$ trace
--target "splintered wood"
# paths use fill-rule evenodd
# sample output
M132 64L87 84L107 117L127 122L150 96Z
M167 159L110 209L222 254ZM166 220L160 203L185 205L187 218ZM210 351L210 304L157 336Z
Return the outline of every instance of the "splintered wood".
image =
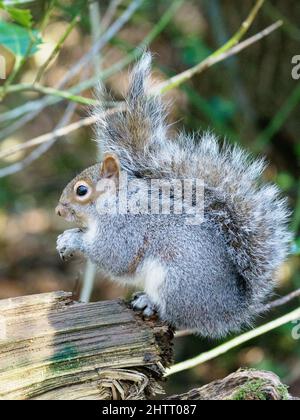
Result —
M70 293L57 292L9 299L0 301L0 399L142 399L150 397L161 391L160 384L164 371L171 359L172 331L162 323L144 321L131 310L121 301L109 301L85 304L74 302Z

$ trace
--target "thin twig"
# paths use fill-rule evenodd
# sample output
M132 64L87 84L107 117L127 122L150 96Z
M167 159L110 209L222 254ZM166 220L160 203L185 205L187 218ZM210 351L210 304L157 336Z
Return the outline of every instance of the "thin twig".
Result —
M50 141L54 138L58 139L59 138L68 135L73 132L83 127L89 126L95 123L98 119L94 116L89 116L71 124L64 126L30 140L22 144L15 145L4 151L0 154L0 158L2 159L21 151L37 146ZM113 108L103 111L107 114L112 114L118 112L124 108L123 102L117 107ZM1 169L0 171L0 178L1 176Z
M282 21L278 21L255 35L240 43L233 47L229 50L221 53L217 55L213 54L203 61L197 65L171 78L157 86L154 93L163 93L177 87L188 80L192 78L195 74L199 74L217 63L221 62L230 57L237 54L246 48L255 43L259 41L270 34L281 26L282 26Z
M235 46L228 51L215 56L214 54L211 55L206 59L194 67L183 72L158 85L153 91L154 94L161 94L178 86L194 76L195 74L199 74L216 64L240 52L251 45L259 41L277 29L282 25L282 21L278 21L260 32ZM63 98L86 105L94 105L97 103L92 99L86 98L81 96L73 95L67 91L63 91L52 88L44 87L39 85L33 86L30 84L18 84L10 87L10 91L35 90L40 92L52 94L55 96L60 96Z
M102 29L101 15L99 2L96 0L92 0L89 4L89 14L91 30L93 45L95 45L98 41L99 40L101 35L104 31ZM100 72L101 68L101 54L100 52L93 57L94 76L99 77Z
M81 59L73 66L63 78L60 82L58 86L60 88L63 86L80 72L82 68L89 64L93 57L100 52L103 48L121 29L125 25L135 12L141 5L145 0L133 0L128 7L124 12L108 29L101 37Z
M219 62L224 60L232 55L236 54L245 48L241 42L235 49L236 45L249 29L264 0L258 0L249 15L235 35L224 45L202 62L196 66L168 80L157 87L157 91L160 93L167 91L178 86L195 75L200 73L206 69ZM117 27L118 28L123 25L123 21L127 19L131 12L131 8L128 8L128 13L123 15L123 20L118 21L116 23L116 29L113 24L112 27L101 37L99 41L95 43L91 50L71 69L59 84L60 88L63 85L80 71L82 67L86 65L90 61L91 57L94 57L111 38L115 32ZM256 42L283 24L278 22L248 40L249 44L246 46ZM70 95L69 98L80 103L89 104L89 101L84 98ZM58 91L52 88L48 88L39 86L40 92L41 90L52 92L57 96L59 96ZM19 90L29 90L31 87L24 84L22 89L22 84L17 87L12 87L11 92L15 89ZM68 98L68 92L61 92L62 97ZM137 0L137 2L141 2L143 0Z
M295 299L300 297L300 289L299 289L285 296L267 304L263 307L263 311L266 312L285 305Z
M88 258L86 264L80 296L80 301L86 303L90 301L91 297L93 291L96 278L97 269L95 264ZM92 36L93 44L96 44L102 32L101 28L102 24L100 21L100 7L98 2L94 0L89 5L89 14ZM100 53L93 58L94 75L99 77L100 68L101 62ZM102 150L102 148L99 149Z
M101 22L101 31L102 33L107 30L107 29L110 25L118 8L122 2L124 0L111 0L105 13Z
M4 168L0 169L0 178L13 174L22 170L41 157L45 153L49 150L56 141L58 137L52 136L48 141L41 143L39 147L38 147L30 154L23 160ZM67 125L72 117L72 116L75 111L77 104L70 102L63 116L57 126L55 131L61 130L63 126Z
M226 53L222 54L212 60L208 66L206 61L205 65L201 71L203 71L208 68L217 63L233 55L257 41L266 36L280 26L281 22L277 22L254 36L242 42L236 46ZM37 141L34 139L21 145L15 146L6 151L0 152L0 158L6 157L19 151L35 145L31 143ZM152 92L154 94L158 94L164 92L166 86L159 85L159 87L154 88ZM94 123L90 122L89 118L83 119L83 125L87 125ZM72 124L71 131L74 131L73 126L76 127L76 125ZM39 142L41 137L43 140L43 136L39 136L38 140ZM43 135L46 136L51 135L51 133ZM76 129L81 127L80 123ZM111 111L115 111L114 107ZM85 121L89 123L86 124Z
M69 89L69 93L76 95L82 91L92 87L101 80L103 81L123 69L135 60L138 59L142 52L163 30L168 24L175 13L183 3L183 0L175 0L162 16L159 21L151 30L137 47L123 59L120 60L107 69L102 71L99 75L99 78L93 77L78 84ZM21 127L33 118L47 106L57 104L64 99L60 97L59 90L55 90L52 92L58 94L54 96L48 96L44 98L28 102L14 109L0 114L0 123L7 122L10 120L18 118L27 113L23 118L8 126L0 132L0 139L5 138ZM36 113L35 115L30 112Z
M139 45L139 46L123 59L116 63L110 68L106 70L101 73L101 80L105 79L116 72L121 70L141 55L144 47L150 44L163 30L168 24L178 8L183 4L183 0L175 0L162 16L160 20ZM0 153L0 158L3 158L22 150L36 146L35 142L40 145L40 142L49 141L49 134L52 136L52 132L47 134L39 137L30 141L30 143L27 142L21 145L16 146L17 150L14 148L10 148ZM88 85L89 81L84 81L86 82L81 83L71 90L80 89L84 84ZM92 124L95 122L88 119L84 119L83 125L87 125ZM24 117L30 121L30 113ZM57 101L57 97L50 97L50 100L54 100ZM80 126L73 126L74 130L80 128ZM43 99L49 100L49 96ZM35 106L39 107L38 102ZM0 117L1 120L1 114Z
M30 40L26 50L24 56L18 56L17 54L14 69L6 80L0 91L0 99L2 102L9 91L9 88L14 81L25 64L27 60L30 55L36 39L33 34L32 30L29 30L29 32Z
M83 285L80 294L80 302L86 303L90 302L90 301L94 287L97 272L97 268L95 264L91 262L92 261L88 259L86 263L85 271L83 281Z
M52 12L54 11L56 0L51 0L46 11L45 12L40 25L39 30L42 35L43 35L46 28L49 22L51 15Z
M0 94L1 96L2 101L8 92L8 88L13 82L26 62L31 52L33 45L36 40L33 34L32 29L30 29L29 32L30 37L30 41L27 49L23 57L17 57L14 70L13 71L6 81L2 88L2 90ZM40 27L40 33L42 33L47 23L54 6L54 1L52 0L49 5L48 9L45 14L41 22Z
M66 126L59 128L30 140L22 144L16 145L1 153L0 154L0 159L5 158L10 155L12 155L18 152L34 147L51 140L54 138L58 138L69 134L77 130L82 127L88 126L93 124L96 122L96 118L94 116L90 116L85 118Z
M62 48L64 43L72 31L78 23L80 20L80 16L79 18L78 13L72 20L69 24L64 33L58 41L56 45L45 62L44 63L40 68L33 83L35 84L39 82L47 68L50 64L55 58L58 55Z
M83 56L81 60L72 67L55 87L55 89L60 89L68 82L84 67L88 65L94 55L100 52L103 48L129 20L134 13L140 6L144 0L134 0L123 13L103 35L97 45L95 45ZM37 116L46 106L59 102L50 97L47 97L37 101L32 101L33 110L30 114L26 115L19 121L8 127L1 132L0 138L4 138L12 133ZM28 108L29 104L24 105Z
M213 56L217 56L229 50L235 46L237 44L238 44L243 37L248 31L255 19L259 11L265 2L265 0L256 0L256 2L254 6L251 10L245 21L242 24L237 32L221 47L212 54Z
M67 99L67 100L81 104L90 106L91 105L95 105L98 103L94 99L86 98L82 96L74 95L68 91L60 90L54 88L43 86L39 84L23 83L13 85L8 88L7 92L13 92L30 91L42 93L46 95L50 95L59 97L63 99Z
M176 364L167 370L166 375L167 376L192 368L216 358L217 357L224 354L233 349L251 340L267 333L279 327L291 322L295 321L300 320L300 308L299 308L273 321L239 336L205 353L203 353L195 357L180 363Z

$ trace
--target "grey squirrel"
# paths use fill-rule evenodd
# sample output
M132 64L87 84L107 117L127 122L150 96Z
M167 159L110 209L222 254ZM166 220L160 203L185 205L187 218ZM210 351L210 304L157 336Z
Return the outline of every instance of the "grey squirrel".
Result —
M280 198L276 186L262 184L261 176L265 166L264 161L254 159L236 146L219 145L217 139L210 133L187 135L182 133L170 139L166 122L167 111L158 95L146 95L151 65L151 54L145 53L133 70L125 110L117 113L104 113L98 107L97 139L105 154L101 162L85 170L67 185L63 192L56 210L57 214L78 224L80 228L68 230L58 237L57 250L64 259L71 257L78 251L87 256L114 280L144 290L136 295L131 305L148 317L156 311L162 319L177 328L194 328L204 337L218 338L251 325L266 299L270 296L276 282L276 271L286 257L291 237L287 225L289 215L286 201ZM125 172L130 181L140 181L178 179L202 179L204 184L204 220L198 224L187 223L186 214L145 214L139 211L135 214L99 211L99 203L107 207L111 206L109 198L121 192L120 174ZM128 196L149 198L148 190L140 187L131 189ZM115 182L116 191L102 186L101 181ZM173 207L175 202L170 194Z

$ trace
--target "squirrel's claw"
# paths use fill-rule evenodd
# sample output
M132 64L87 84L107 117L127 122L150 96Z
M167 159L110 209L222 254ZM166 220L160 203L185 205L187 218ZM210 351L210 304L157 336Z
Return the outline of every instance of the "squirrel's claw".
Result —
M133 310L142 312L143 316L147 318L149 318L153 316L157 313L155 306L150 299L146 293L142 292L138 292L133 295L133 297L131 303Z
M74 257L74 254L72 253L67 252L67 250L68 249L64 248L60 250L58 250L58 254L59 253L61 259L65 262Z
M60 256L63 261L66 261L74 257L76 251L78 247L78 235L81 235L82 232L78 229L71 229L66 231L62 234L58 236L57 242L57 246L56 248Z

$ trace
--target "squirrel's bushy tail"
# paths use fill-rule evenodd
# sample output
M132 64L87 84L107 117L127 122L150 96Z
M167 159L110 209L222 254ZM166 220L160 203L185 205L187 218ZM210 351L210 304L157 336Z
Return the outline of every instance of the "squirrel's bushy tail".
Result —
M280 198L278 189L273 185L263 185L261 176L265 166L264 161L254 159L239 148L224 144L220 146L215 136L209 133L191 136L180 134L173 140L167 136L166 112L160 98L156 96L146 95L146 88L150 71L151 57L147 52L132 73L129 92L126 99L127 107L126 111L101 118L98 125L98 136L105 152L112 152L118 155L122 167L133 175L140 177L163 178L197 178L204 181L205 189L205 219L216 226L217 231L225 238L228 252L239 273L246 282L253 304L253 313L259 307L258 303L264 299L273 288L275 271L286 257L291 237L287 227L288 213L286 201Z
M125 99L126 107L124 111L111 114L103 112L101 107L96 110L96 115L99 115L97 126L97 140L101 149L101 153L116 153L121 163L123 169L135 175L147 172L150 166L149 156L156 157L162 144L165 144L167 134L166 115L166 110L159 96L148 96L147 91L151 67L151 54L146 52L131 73L129 90Z

